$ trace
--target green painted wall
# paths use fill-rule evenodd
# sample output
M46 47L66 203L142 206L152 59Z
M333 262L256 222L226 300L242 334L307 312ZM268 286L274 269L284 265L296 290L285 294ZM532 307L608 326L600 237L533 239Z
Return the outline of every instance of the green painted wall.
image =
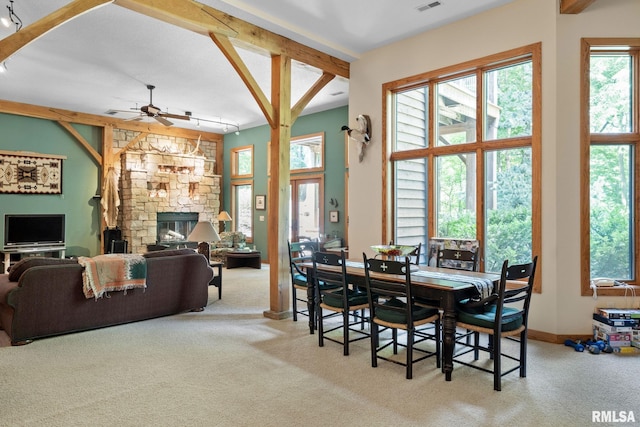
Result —
M299 117L292 127L292 137L324 132L325 140L325 160L324 195L325 217L324 233L336 234L344 238L346 234L345 189L345 141L344 132L340 131L341 126L348 123L348 107L344 106L331 110ZM230 184L230 150L234 148L249 145L254 145L254 195L267 193L268 180L267 175L267 145L270 138L270 128L266 125L240 131L240 135L230 134L224 136L223 210L231 211ZM266 211L259 211L254 209L254 243L257 249L261 251L263 259L267 259L267 224ZM339 223L329 223L329 214L331 210L339 210ZM338 209L333 207L328 203L331 198L338 200ZM265 221L258 221L261 215L265 216Z
M30 151L45 154L63 155L67 157L63 162L62 195L12 194L0 193L0 214L2 222L0 229L0 242L4 245L4 215L8 213L15 214L61 213L66 215L66 232L67 256L93 256L100 253L100 200L92 197L99 192L99 166L77 140L70 135L65 129L53 121L0 113L0 150L17 151ZM97 152L101 152L101 128L82 125L73 126Z

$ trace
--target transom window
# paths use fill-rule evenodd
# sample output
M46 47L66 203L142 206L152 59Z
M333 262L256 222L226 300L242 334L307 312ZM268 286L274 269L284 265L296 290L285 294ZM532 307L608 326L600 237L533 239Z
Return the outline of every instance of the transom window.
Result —
M244 146L231 149L230 156L231 154L231 178L244 178L253 176L253 146Z
M383 203L389 208L391 223L383 225L392 235L383 237L401 244L425 244L432 237L480 240L482 253L480 268L485 271L498 271L505 258L511 263L528 262L541 250L540 225L540 150L541 44L536 44L386 84L384 88L391 101L385 105L385 114L389 119L391 140L384 145L390 149L385 155L392 183Z
M640 39L582 39L581 71L582 80L581 149L581 230L581 287L583 296L591 294L590 281L595 278L605 278L616 279L637 285L640 268L637 261L640 232L636 224L640 214L638 204L638 173L640 166L637 152L640 142L639 84L640 80ZM616 294L616 290L608 290L603 293Z

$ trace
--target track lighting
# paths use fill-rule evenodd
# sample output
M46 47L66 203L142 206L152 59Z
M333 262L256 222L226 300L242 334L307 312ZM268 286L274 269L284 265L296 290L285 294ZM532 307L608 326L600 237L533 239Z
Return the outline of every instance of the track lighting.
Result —
M16 15L14 11L13 4L14 0L9 0L9 5L5 6L9 11L8 19L5 17L0 18L2 25L8 28L12 22L16 27L16 32L22 28L22 22L20 18Z

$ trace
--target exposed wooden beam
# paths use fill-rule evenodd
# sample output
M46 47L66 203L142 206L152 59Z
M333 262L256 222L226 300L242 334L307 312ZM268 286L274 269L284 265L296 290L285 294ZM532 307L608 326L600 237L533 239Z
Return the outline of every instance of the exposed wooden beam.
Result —
M274 108L241 58L235 48L227 37L211 33L210 37L222 52L234 68L247 87L258 104L269 124L273 128L276 124L274 117Z
M62 121L57 122L72 135L89 153L96 161L98 165L102 165L103 158L75 128L68 122Z
M585 10L589 6L597 0L560 0L560 14L578 14Z
M112 2L114 0L75 0L52 13L10 35L0 41L0 62L3 62L17 51L45 34L53 29L78 16L84 13Z
M294 123L302 111L319 91L323 88L331 81L335 78L335 75L325 72L323 74L314 84L298 101L294 106L291 111L291 119Z
M70 122L99 127L113 126L118 129L152 133L195 139L200 135L206 140L221 143L223 138L222 134L187 129L174 127L169 127L159 124L143 122L126 121L119 119L71 111L67 110L33 105L3 100L0 100L0 113L5 113L58 121Z
M113 0L114 4L186 29L205 35L207 35L212 32L218 34L230 37L235 37L238 33L215 16L206 6L194 1L188 0L174 1L176 0Z
M182 0L178 2L174 0L113 0L115 4L207 36L211 33L233 38L234 44L246 45L250 48L260 48L274 55L284 55L342 77L349 78L349 63L249 23L206 5L197 2L193 0Z

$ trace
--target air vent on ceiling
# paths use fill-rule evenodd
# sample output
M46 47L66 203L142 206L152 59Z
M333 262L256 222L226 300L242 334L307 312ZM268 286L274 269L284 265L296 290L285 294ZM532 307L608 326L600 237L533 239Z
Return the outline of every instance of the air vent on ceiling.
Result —
M416 9L421 12L441 5L441 2L437 1L435 2L434 2L420 6L419 5Z

